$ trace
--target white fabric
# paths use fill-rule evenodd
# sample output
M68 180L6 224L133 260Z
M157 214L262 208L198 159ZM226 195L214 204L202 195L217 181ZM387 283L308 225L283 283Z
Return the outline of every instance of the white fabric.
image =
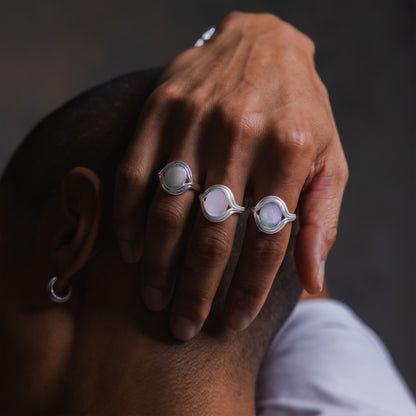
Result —
M256 401L258 416L295 416L300 415L345 416L349 415L372 416L416 416L416 405L414 399L394 365L388 351L377 335L356 316L352 310L340 302L332 300L309 300L300 303L282 329L274 339L263 361L258 380Z

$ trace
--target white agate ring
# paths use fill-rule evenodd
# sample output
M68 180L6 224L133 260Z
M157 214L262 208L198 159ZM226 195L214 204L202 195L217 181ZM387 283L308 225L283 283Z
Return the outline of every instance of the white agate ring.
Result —
M55 293L54 286L57 280L57 279L56 275L49 280L47 287L47 291L50 299L51 300L56 303L64 303L68 301L71 298L72 294L72 286L68 285L67 291L64 296L60 296Z
M211 39L211 38L215 32L216 28L215 27L211 27L211 28L204 32L199 39L195 42L194 47L200 47L204 45L207 41Z
M257 205L251 209L256 223L259 229L266 234L273 234L278 232L283 229L286 224L295 220L297 215L290 213L284 201L280 198L276 196L266 196L265 198L261 199Z
M200 186L193 181L192 173L190 167L186 163L179 161L174 161L167 164L158 174L160 183L163 190L168 193L172 195L179 195L189 189L193 189L198 192L201 190Z
M218 223L223 221L235 213L241 213L245 211L244 207L238 205L235 201L232 191L225 185L218 184L211 186L203 193L199 196L202 212L204 216L208 221Z

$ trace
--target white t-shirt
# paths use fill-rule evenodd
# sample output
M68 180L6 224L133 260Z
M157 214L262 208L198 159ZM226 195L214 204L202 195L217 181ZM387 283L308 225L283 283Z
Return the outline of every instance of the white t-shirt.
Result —
M349 415L372 416L416 416L416 405L413 397L394 364L388 351L378 336L356 316L352 310L338 301L321 299L300 302L289 319L274 339L263 361L258 380L256 394L257 416L295 416L300 415L345 416Z

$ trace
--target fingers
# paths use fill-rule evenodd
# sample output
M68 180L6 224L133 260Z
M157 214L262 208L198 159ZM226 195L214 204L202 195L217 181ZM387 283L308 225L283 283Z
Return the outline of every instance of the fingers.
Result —
M304 188L299 205L299 211L301 228L296 240L295 251L296 266L300 280L305 290L312 294L318 293L323 289L325 270L325 264L329 251L334 243L337 232L338 221L343 194L348 178L348 167L338 138L332 141L333 145L328 151L324 159L320 162L320 166L309 184Z
M113 226L119 245L121 256L126 263L134 263L138 261L142 253L145 228L145 220L149 190L156 178L156 174L162 160L165 160L170 148L170 143L165 141L164 146L161 146L162 128L169 116L168 107L160 93L154 92L149 98L141 114L134 138L117 172L113 208Z
M267 234L261 231L251 217L248 226L240 258L230 287L227 296L225 308L225 322L227 326L236 330L243 330L254 320L264 303L266 299L286 251L290 235L291 223L275 234ZM304 140L295 133L291 133L292 137L287 137L279 131L277 137L269 143L269 151L262 153L262 159L258 161L253 177L256 184L254 194L255 204L268 195L273 195L282 198L290 212L294 214L302 188L309 173L314 157L314 150L310 145L310 140ZM279 210L272 210L265 220L270 224L278 223L279 217Z
M238 215L232 215L224 221L219 223L208 222L199 210L187 247L186 255L174 299L171 315L171 329L175 337L182 340L187 340L193 337L201 328L209 313L216 292L229 259L234 240L234 236L238 220ZM236 202L240 205L243 198L245 182L243 172L239 175L238 171L234 171L232 178L226 175L221 177L215 176L207 178L207 186L216 183L226 184L233 191Z
M153 311L160 311L167 306L172 296L178 268L184 247L184 240L189 224L193 222L193 215L191 215L192 206L198 203L197 197L198 193L190 188L181 194L177 195L172 195L164 191L160 185L149 208L144 245L144 252L141 260L140 269L142 294L143 300L147 308ZM173 155L173 160L187 160L189 168L195 166L195 162L189 161L189 155ZM191 170L192 181L198 184L199 173Z
M226 326L236 330L245 329L255 318L263 305L269 292L285 254L290 235L291 223L287 224L282 230L275 234L267 234L259 230L252 218L250 218L242 250L235 274L228 292L224 313ZM268 190L268 194L279 195L287 202L288 210L293 214L297 203L297 195L283 186L278 186L272 191ZM260 196L256 194L257 200Z
M160 311L167 306L172 296L178 268L184 241L185 231L187 227L187 222L191 221L190 210L197 197L193 190L189 190L181 195L170 195L159 189L150 207L147 224L147 228L150 232L145 233L144 250L140 266L140 276L143 301L148 309L154 311Z

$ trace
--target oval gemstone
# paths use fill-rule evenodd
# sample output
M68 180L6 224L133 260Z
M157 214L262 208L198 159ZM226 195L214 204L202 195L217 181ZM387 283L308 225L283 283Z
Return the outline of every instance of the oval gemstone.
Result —
M168 187L177 188L178 188L185 184L186 180L186 173L182 166L172 166L165 172L164 177L165 182Z
M282 218L282 214L281 210L277 204L272 202L265 204L260 210L259 214L259 218L263 226L270 228L272 228L278 225Z
M204 201L204 206L207 213L212 216L217 217L221 216L227 211L229 204L228 200L226 196L222 191L216 189L211 192L209 192Z

